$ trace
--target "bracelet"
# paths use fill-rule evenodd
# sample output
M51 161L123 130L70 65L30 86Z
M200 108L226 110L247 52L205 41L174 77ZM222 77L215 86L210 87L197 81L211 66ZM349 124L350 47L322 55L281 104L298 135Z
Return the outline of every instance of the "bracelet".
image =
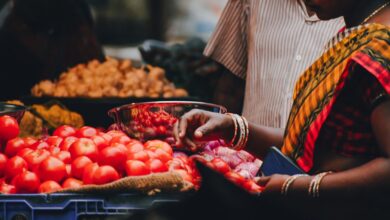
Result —
M294 181L300 177L309 176L305 174L298 174L296 175L291 176L287 179L286 179L282 186L281 193L281 195L287 196L289 187L291 186Z
M234 150L237 150L242 149L243 144L245 140L245 127L243 119L239 116L237 115L233 115L235 116L239 126L240 130L240 134L239 139L237 143L234 147Z
M310 197L314 198L318 198L319 196L319 190L320 184L323 178L327 175L333 172L322 172L324 173L317 174L311 181L309 187L308 193Z
M233 114L229 113L226 115L229 115L232 119L234 123L234 135L230 143L231 146L234 146L234 144L236 141L238 129L237 123L236 119Z
M249 124L246 118L242 116L240 117L243 119L246 130L244 143L243 144L241 150L245 147L246 147L249 137Z

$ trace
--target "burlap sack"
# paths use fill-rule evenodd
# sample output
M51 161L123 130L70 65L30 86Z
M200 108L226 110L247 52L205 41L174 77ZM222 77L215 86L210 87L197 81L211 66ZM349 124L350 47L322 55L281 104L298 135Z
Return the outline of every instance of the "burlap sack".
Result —
M109 193L118 193L139 192L151 195L162 192L187 192L195 189L194 188L193 184L183 180L179 173L173 172L168 172L166 173L158 173L144 176L130 177L126 177L111 183L103 185L87 185L80 188L62 190L55 193L80 193L84 194L89 193L100 193L104 194Z

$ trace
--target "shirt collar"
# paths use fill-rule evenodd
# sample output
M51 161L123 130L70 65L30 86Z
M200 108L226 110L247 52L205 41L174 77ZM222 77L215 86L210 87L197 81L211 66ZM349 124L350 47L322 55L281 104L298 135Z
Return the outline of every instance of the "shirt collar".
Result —
M302 10L302 12L304 16L306 22L316 22L320 21L320 20L316 14L312 12L310 12L308 8L306 6L304 2L304 0L297 0Z

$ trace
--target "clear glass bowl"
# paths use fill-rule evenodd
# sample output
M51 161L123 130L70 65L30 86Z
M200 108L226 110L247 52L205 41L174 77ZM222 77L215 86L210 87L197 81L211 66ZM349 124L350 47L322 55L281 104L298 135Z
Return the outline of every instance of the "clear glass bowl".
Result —
M160 102L152 102L136 103L123 106L112 109L108 112L108 115L113 118L118 128L130 136L139 140L144 141L155 139L164 140L173 145L174 141L173 136L173 126L180 117L186 113L194 109L199 109L219 113L225 113L227 112L226 108L218 105L200 102L180 101L162 101Z
M26 110L26 107L18 105L10 104L4 102L0 102L0 116L7 115L8 115L15 118L19 123L21 120Z

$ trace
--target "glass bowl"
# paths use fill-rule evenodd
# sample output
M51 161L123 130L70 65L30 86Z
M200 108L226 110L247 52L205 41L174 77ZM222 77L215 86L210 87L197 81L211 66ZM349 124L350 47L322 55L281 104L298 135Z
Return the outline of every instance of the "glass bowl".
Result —
M19 123L22 118L26 110L26 107L18 105L10 104L4 102L0 102L0 116L6 115L10 116L14 118L15 118Z
M162 101L160 102L153 102L135 103L111 109L108 113L109 116L113 118L118 128L133 138L135 138L141 141L145 141L155 139L163 140L173 145L174 144L173 133L173 126L180 117L186 113L194 109L199 109L219 113L225 113L227 112L226 108L218 105L200 102L180 101Z

